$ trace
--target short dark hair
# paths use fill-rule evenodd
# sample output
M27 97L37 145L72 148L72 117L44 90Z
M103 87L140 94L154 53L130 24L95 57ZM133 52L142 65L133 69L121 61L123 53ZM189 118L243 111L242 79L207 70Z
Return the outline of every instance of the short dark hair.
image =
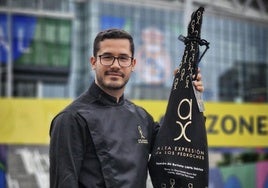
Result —
M98 33L94 41L93 54L96 58L98 52L100 48L100 42L105 40L106 39L128 39L130 43L130 48L132 55L133 58L134 54L134 44L132 36L127 32L123 30L119 29L109 29L102 31Z

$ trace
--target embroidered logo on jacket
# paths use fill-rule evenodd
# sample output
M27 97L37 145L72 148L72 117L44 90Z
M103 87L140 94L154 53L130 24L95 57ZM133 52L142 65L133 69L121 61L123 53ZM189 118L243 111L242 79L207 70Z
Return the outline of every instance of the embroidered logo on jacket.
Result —
M142 129L140 125L138 127L138 131L140 135L140 138L138 139L138 143L143 144L148 144L148 141L144 135Z

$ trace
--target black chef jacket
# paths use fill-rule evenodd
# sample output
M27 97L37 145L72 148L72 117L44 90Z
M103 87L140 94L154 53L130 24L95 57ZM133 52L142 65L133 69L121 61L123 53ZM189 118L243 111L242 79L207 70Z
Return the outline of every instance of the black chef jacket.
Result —
M147 163L154 139L159 126L146 111L127 100L122 96L117 104L116 98L104 93L94 82L89 89L75 100L54 118L51 124L50 131L51 138L49 155L50 161L50 187L73 188L145 188L147 176Z

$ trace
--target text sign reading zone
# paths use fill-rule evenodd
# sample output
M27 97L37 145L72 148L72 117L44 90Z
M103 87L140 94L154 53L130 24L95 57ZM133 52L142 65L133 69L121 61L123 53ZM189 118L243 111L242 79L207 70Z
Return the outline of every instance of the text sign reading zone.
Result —
M213 104L209 103L206 107L207 107L205 114L207 119L206 120L206 128L208 137L208 141L210 146L218 146L251 147L268 146L268 106L263 104L233 104L223 103Z

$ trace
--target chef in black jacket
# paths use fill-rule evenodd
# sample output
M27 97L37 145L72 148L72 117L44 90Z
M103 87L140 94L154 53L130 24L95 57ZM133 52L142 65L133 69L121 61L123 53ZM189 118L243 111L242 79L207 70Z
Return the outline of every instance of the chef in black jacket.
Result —
M87 91L76 99L56 116L51 123L50 132L51 137L49 154L50 164L50 188L145 188L147 176L147 165L149 157L159 125L153 119L151 115L142 108L124 98L124 89L136 64L136 60L134 57L134 45L132 36L123 30L115 29L111 29L99 32L94 41L93 55L90 59L91 66L95 73L95 79ZM203 85L201 79L201 75L199 72L197 80L194 84L197 90L203 91Z

